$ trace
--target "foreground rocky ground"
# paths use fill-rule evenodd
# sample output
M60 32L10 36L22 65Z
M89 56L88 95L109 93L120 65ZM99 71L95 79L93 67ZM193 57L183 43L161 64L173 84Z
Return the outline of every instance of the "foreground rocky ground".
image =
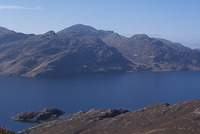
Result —
M93 109L87 112L81 111L75 114L69 116L65 118L43 123L28 129L22 132L18 132L21 134L200 134L200 100L194 100L175 104L174 105L170 105L166 103L162 103L150 106L148 106L133 112L130 112L126 110L118 109L113 109L103 110Z
M8 131L10 130L0 128L0 134L16 134L14 132Z

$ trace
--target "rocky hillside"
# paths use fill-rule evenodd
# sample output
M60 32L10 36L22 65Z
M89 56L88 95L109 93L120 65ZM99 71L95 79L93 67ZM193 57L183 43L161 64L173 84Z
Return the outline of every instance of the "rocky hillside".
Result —
M105 110L93 109L87 112L80 111L80 112L71 115L65 118L40 124L24 131L18 133L23 134L200 134L200 100L195 100L193 101L188 101L171 105L165 103L155 104L157 105L148 106L133 112L130 112L126 110L118 109L111 109Z
M108 46L98 37L90 36L78 33L70 33L63 35L56 34L55 32L51 31L41 35L28 35L21 33L17 33L4 28L0 28L0 75L20 76L31 77L59 77L71 75L91 73L106 72L124 72L132 69L130 66L131 62L124 58L116 48Z
M155 38L151 38L144 34L139 34L135 35L130 38L125 37L113 32L114 31L108 31L98 30L91 27L79 24L80 25L75 25L69 28L67 28L59 32L59 34L64 34L72 32L81 33L85 35L98 37L102 39L107 45L114 47L116 47L122 54L124 56L138 66L133 67L133 70L138 71L169 71L190 70L195 71L200 70L200 51L190 49L190 48L185 47L179 43L174 43L170 41L163 39Z

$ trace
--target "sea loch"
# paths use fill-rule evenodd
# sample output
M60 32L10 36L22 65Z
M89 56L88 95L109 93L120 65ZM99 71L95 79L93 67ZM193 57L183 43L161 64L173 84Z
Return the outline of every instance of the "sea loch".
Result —
M58 108L66 112L65 116L72 114L81 110L86 111L95 108L101 109L114 108L120 108L127 109L131 111L150 105L162 102L167 102L171 104L188 100L199 99L200 90L200 72L144 72L142 73L107 74L80 76L68 78L56 79L40 79L30 78L8 77L0 77L0 92L1 90L0 99L0 126L15 131L19 131L31 126L33 124L14 121L10 118L18 113L26 111L37 111L46 108Z

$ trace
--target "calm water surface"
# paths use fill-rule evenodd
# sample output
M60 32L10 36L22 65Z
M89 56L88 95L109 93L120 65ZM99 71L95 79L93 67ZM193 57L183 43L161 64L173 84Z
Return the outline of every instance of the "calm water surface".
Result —
M4 77L0 77L0 127L8 128L14 131L22 130L32 125L29 123L22 123L11 120L11 117L19 113L26 111L36 111L45 108L58 108L68 113L64 116L83 110L86 111L90 109L97 108L103 109L110 108L122 108L130 110L135 110L142 107L162 102L175 103L188 100L200 99L200 72L154 72L148 73L144 73L134 73L98 75L83 76L63 79L40 79L24 78Z

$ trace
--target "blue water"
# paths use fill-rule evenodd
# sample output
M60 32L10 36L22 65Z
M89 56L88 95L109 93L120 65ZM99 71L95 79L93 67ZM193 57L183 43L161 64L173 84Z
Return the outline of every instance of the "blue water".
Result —
M162 102L167 102L171 104L188 100L200 99L200 72L146 72L144 73L107 74L74 77L70 78L56 79L41 79L27 78L5 77L0 77L0 127L8 128L14 131L22 130L32 125L31 123L22 123L14 121L9 118L19 113L26 111L36 111L45 108L58 108L66 112L66 115L74 113L82 110L86 111L95 108L105 109L110 108L122 108L130 110L135 110L142 107Z

